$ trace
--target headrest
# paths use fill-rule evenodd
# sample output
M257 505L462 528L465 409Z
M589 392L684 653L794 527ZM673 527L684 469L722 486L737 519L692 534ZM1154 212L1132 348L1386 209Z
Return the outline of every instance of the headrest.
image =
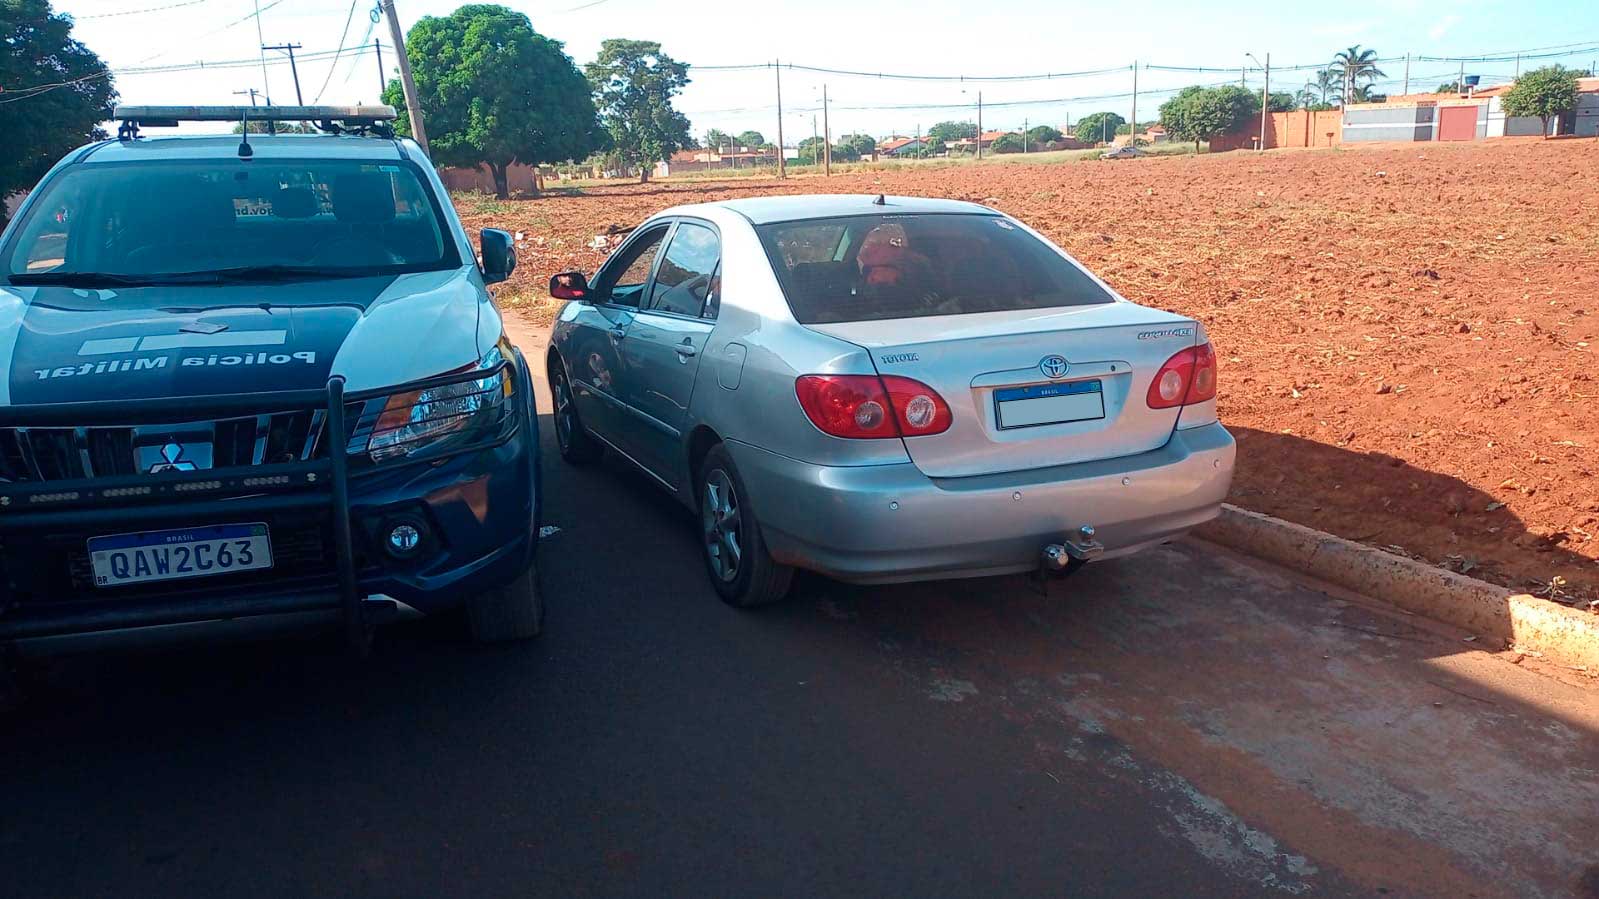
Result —
M272 213L276 218L293 219L310 218L318 212L315 194L311 189L300 187L278 188L272 202Z
M377 224L392 221L395 216L395 203L392 178L383 172L364 172L339 175L332 185L331 199L337 219L341 222L356 224Z

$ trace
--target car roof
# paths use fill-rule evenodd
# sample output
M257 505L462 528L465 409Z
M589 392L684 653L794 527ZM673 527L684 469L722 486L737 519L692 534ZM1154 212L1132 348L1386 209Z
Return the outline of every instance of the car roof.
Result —
M398 141L370 137L339 135L277 135L251 134L248 141L255 160L272 159L335 158L341 159L396 160L403 158ZM107 140L88 152L80 161L89 164L176 159L237 159L240 135L207 135L144 137L132 140Z
M757 225L777 222L861 215L951 213L1000 215L997 211L979 204L955 200L893 196L885 196L883 205L876 204L877 195L820 194L816 195L787 195L743 198L674 208L662 214L690 214L711 209L724 209L737 213Z

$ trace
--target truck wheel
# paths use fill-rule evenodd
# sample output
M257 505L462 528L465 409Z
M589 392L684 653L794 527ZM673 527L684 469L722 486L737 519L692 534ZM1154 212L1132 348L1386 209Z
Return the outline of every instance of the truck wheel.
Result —
M559 357L552 357L549 362L548 377L554 409L553 416L560 455L567 463L575 465L586 465L599 459L604 454L604 447L590 435L582 424L570 385L562 362Z
M793 568L775 562L767 552L747 489L726 449L719 444L710 450L701 466L696 482L701 521L702 551L713 586L723 601L735 607L749 608L777 602L788 594L794 573Z
M538 582L536 562L506 585L483 593L469 601L466 606L467 619L470 633L475 642L486 643L522 640L535 637L541 632L544 609Z

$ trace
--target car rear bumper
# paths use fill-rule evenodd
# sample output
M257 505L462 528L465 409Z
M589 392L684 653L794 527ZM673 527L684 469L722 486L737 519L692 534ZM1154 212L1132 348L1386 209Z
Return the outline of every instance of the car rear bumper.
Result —
M1037 569L1043 548L1073 535L1084 525L1094 527L1107 559L1125 555L1170 539L1216 516L1231 484L1236 442L1220 423L1176 431L1165 447L1133 456L1003 474L945 479L928 478L911 463L836 468L801 462L747 444L730 442L729 449L747 486L769 550L777 561L857 583L880 583L1012 573Z

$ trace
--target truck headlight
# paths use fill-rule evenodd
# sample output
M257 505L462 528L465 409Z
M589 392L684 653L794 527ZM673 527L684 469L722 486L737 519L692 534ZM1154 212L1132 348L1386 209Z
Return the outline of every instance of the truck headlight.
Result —
M457 380L367 400L348 448L351 453L365 452L374 462L410 457L420 453L492 440L514 425L515 380L501 350L497 347Z

